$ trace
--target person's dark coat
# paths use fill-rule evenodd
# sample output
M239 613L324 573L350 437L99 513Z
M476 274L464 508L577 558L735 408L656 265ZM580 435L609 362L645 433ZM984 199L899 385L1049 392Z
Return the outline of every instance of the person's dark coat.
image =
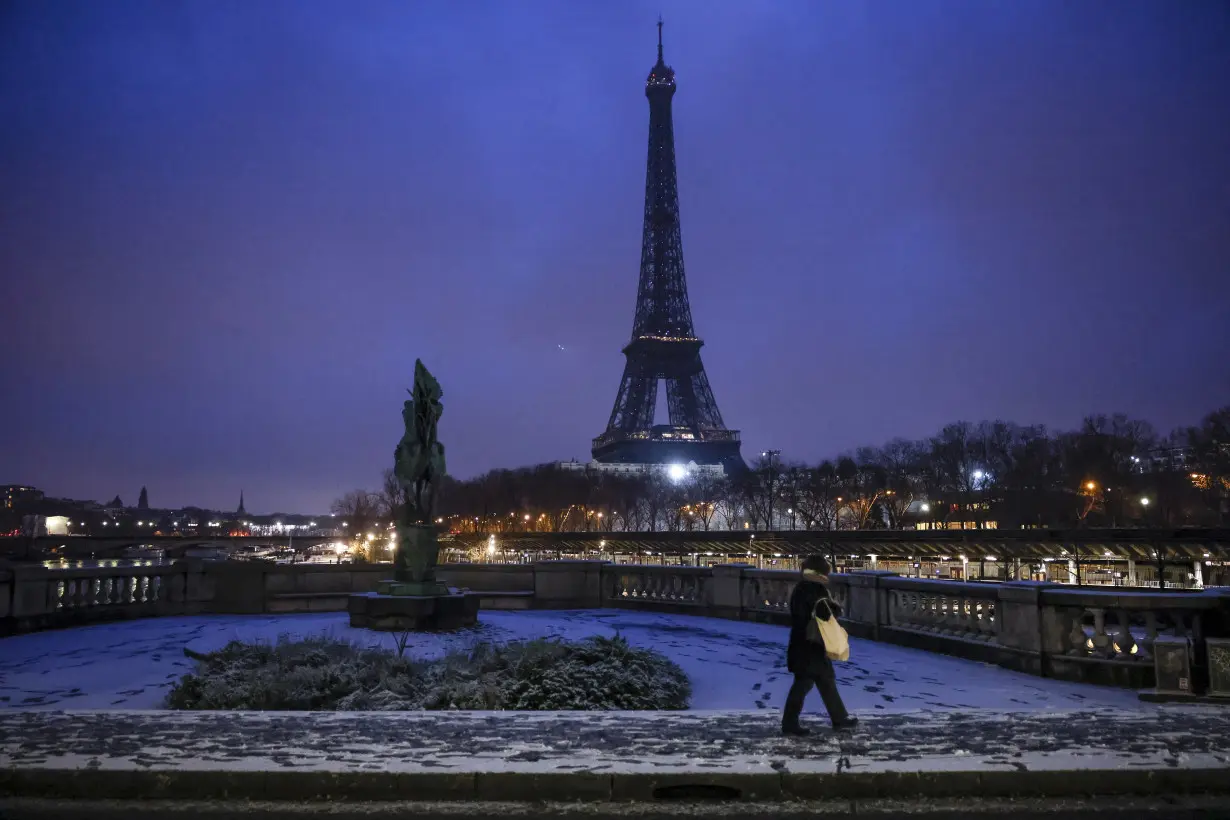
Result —
M813 617L813 610L818 600L828 599L835 618L841 612L840 608L831 598L825 585L805 578L796 585L791 595L789 605L791 624L787 653L787 668L792 674L809 676L832 675L832 664L826 654L824 645L820 642L809 641L807 637L808 626ZM822 606L820 614L824 615Z

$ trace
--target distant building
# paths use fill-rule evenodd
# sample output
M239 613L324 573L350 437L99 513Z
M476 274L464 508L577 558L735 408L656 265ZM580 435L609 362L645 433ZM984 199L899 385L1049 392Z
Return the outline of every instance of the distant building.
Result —
M710 464L698 464L694 461L668 464L601 462L596 461L580 462L574 461L557 462L555 466L562 470L574 472L589 472L607 475L630 477L656 475L663 475L674 480L680 480L687 477L700 476L716 479L724 478L726 474L725 468L722 463Z
M0 488L0 502L4 509L18 509L24 506L41 501L44 497L44 493L36 488L24 485L5 485Z
M1172 470L1177 471L1184 471L1188 469L1192 456L1192 448L1184 446L1158 448L1151 451L1142 459L1134 457L1134 462L1138 465L1139 471L1156 472Z

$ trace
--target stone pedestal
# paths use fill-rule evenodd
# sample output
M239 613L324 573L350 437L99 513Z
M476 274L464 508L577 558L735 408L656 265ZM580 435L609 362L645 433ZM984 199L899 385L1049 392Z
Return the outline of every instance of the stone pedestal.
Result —
M450 590L445 587L445 594L406 594L399 592L392 594L378 592L354 594L347 599L351 627L372 629L380 631L449 631L476 625L478 617L479 596ZM409 582L384 581L380 586L392 589L435 586L435 582L420 585Z
M425 582L404 581L394 580L381 580L377 586L377 593L381 595L431 597L452 595L452 590L443 582L434 580Z

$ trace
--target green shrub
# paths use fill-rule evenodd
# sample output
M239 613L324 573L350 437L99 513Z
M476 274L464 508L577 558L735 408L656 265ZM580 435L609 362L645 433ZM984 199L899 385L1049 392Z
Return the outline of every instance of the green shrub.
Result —
M631 647L623 637L593 637L581 641L535 640L498 644L484 642L431 661L414 661L384 649L361 646L329 638L293 639L282 635L275 644L232 642L217 652L192 656L198 660L198 669L175 684L166 701L172 709L345 710L634 710L687 709L692 689L682 669L657 651Z

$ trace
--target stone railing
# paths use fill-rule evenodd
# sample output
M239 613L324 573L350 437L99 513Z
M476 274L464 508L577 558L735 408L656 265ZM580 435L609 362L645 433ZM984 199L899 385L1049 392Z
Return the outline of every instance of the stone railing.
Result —
M1155 641L1189 639L1200 664L1206 637L1230 637L1230 589L1181 592L1101 590L1035 582L975 583L903 578L887 571L833 574L829 589L843 609L843 622L852 635L980 660L1045 676L1137 687L1152 686ZM350 594L374 591L378 582L391 575L391 565L285 565L187 560L161 566L55 570L38 567L0 566L0 631L8 633L133 617L200 613L282 613L344 610ZM610 607L779 623L789 622L788 600L798 575L731 564L704 568L630 565L581 560L512 565L446 565L438 570L442 581L477 594L483 608L588 609Z
M1138 669L1152 669L1155 661L1154 645L1160 638L1188 640L1198 648L1206 639L1206 620L1225 620L1230 613L1230 594L1222 590L1199 593L1167 593L1144 591L1119 591L1079 590L1047 588L1040 591L1043 636L1042 651L1053 673L1061 677L1080 677L1086 667L1095 667L1118 683L1129 684L1139 676Z
M603 585L603 603L612 606L634 605L645 603L683 609L702 609L712 604L710 584L712 573L708 568L629 565L608 565L602 569Z
M888 620L885 626L966 640L995 643L998 636L998 624L996 614L998 607L998 587L987 584L931 581L895 578L882 586L886 597Z
M973 659L1045 676L1142 688L1153 684L1152 642L1161 637L1191 638L1196 648L1205 640L1204 622L1216 614L1230 618L1230 589L1180 593L1087 591L1064 585L1029 582L971 583L903 578L888 572L876 571L831 575L830 592L843 608L843 622L852 635ZM788 601L798 575L734 565L706 568L603 565L603 606L684 613L777 623L788 623Z
M166 565L86 568L54 570L38 566L20 566L0 567L0 634L121 619L202 612L212 595L198 561L181 561Z

